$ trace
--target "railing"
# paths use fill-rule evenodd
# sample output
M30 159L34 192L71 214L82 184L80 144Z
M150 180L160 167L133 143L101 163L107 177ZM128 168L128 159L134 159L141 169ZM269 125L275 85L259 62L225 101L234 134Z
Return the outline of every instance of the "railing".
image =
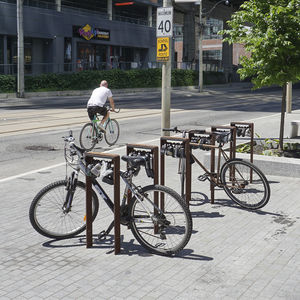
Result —
M25 64L24 67L25 74L33 75L47 73L62 73L75 72L95 70L105 70L118 69L122 70L141 69L153 69L162 67L162 62L151 61L147 62L114 62L110 63L104 62L86 62L78 60L77 63L66 63L62 64L48 63L39 63ZM198 63L178 62L172 62L172 69L193 70L198 70ZM0 74L13 75L17 75L17 64L0 64ZM211 65L205 64L204 71L213 71L222 72L223 68Z

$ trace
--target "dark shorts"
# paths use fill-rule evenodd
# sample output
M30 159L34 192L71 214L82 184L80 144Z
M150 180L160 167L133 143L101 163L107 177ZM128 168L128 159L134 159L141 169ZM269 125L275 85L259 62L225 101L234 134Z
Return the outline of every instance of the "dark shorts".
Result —
M99 114L103 116L106 116L107 112L107 111L106 107L93 106L89 106L87 109L88 115L91 121L92 120L93 120L95 115L98 113Z

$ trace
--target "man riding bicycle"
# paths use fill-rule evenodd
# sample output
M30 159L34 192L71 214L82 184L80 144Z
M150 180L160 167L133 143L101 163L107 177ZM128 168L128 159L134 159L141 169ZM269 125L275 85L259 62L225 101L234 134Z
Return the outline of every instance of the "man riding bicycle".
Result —
M92 121L97 113L98 113L103 116L103 118L99 124L99 128L104 132L106 132L104 125L105 121L107 120L109 116L109 112L105 106L104 106L108 98L111 108L112 111L115 111L115 107L113 98L112 97L112 93L110 89L108 88L108 84L106 80L102 80L99 87L93 90L92 94L87 104L87 109L88 115L91 121Z

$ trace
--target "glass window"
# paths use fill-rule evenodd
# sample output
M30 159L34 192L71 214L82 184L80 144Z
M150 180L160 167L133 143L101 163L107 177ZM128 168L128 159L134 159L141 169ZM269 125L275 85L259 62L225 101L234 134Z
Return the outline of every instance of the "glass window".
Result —
M216 19L212 18L208 18L206 21L206 25L205 27L203 39L222 39L222 36L217 34L219 33L218 32L223 29L223 21L221 20Z
M4 37L2 36L0 36L0 64L3 64L4 62Z

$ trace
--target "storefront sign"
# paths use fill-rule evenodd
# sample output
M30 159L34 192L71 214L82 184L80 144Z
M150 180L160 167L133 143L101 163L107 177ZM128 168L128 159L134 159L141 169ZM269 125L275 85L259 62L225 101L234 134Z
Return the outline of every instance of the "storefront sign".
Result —
M97 28L93 28L91 25L87 24L86 25L82 27L78 26L73 26L73 36L78 36L83 38L86 40L96 39L101 40L105 40L109 41L110 39L110 31L108 30Z
M169 38L167 37L165 38L157 38L157 61L168 61L169 59L170 54L169 45Z

